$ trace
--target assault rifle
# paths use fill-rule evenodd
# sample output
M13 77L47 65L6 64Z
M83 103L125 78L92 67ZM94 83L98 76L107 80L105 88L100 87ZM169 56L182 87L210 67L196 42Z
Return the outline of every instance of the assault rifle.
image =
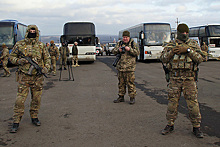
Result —
M163 64L163 61L162 63L165 74L166 78L165 76L167 82L169 82L170 79L169 72L168 68Z
M28 75L32 75L33 68L34 69L38 70L37 71L37 75L42 75L46 77L47 78L46 74L41 72L43 71L42 70L43 68L39 66L36 62L29 57L24 55L22 52L17 49L15 50L14 52L18 55L27 60L31 65L28 72ZM15 51L17 50L17 54Z

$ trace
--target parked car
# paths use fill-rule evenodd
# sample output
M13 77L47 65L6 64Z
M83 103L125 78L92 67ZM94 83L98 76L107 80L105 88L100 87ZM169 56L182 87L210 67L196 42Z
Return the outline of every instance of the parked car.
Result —
M102 49L101 44L96 44L96 55L98 55L99 57L99 55L103 56L103 47Z
M107 43L106 46L106 55L110 55L109 56L112 54L112 50L116 45L116 43Z

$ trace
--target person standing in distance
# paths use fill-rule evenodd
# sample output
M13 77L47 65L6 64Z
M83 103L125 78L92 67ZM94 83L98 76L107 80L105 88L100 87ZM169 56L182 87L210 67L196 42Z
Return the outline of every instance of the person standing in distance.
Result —
M161 61L165 64L169 71L169 78L170 76L168 87L168 105L166 117L168 123L166 127L162 131L162 135L165 135L174 131L174 122L177 118L179 101L182 91L187 104L189 113L189 117L191 122L193 126L193 132L195 136L199 138L203 138L203 134L200 129L201 120L201 116L198 102L197 98L198 94L196 79L198 74L198 65L202 62L203 58L201 54L201 50L197 42L194 40L189 39L189 27L185 24L179 24L177 28L177 39L168 43L165 47L161 55Z
M112 51L113 54L121 54L121 57L117 64L116 69L117 67L118 73L118 79L119 81L118 86L119 90L118 95L119 97L115 100L112 102L117 103L124 102L124 96L126 93L126 85L128 88L128 93L130 98L130 102L129 102L131 105L135 103L136 89L134 81L135 81L135 74L136 62L136 58L139 54L140 52L138 47L134 40L130 38L130 32L128 31L124 31L122 35L123 39L123 41L118 42L116 46Z
M207 53L208 53L208 47L204 41L202 47L201 45L201 50ZM205 63L208 59L208 57L206 55L204 58L203 56L203 61L205 61Z
M56 45L55 45L53 40L51 40L50 43L49 49L48 49L51 57L52 71L54 77L56 74L56 62L59 58L59 51Z
M32 123L37 126L40 126L41 124L38 118L38 113L40 108L41 98L43 87L43 75L38 75L36 69L33 69L31 75L28 73L31 66L31 65L26 59L21 56L19 52L22 52L25 56L29 57L39 65L42 69L42 73L46 74L51 66L50 57L49 53L43 43L39 41L39 34L38 27L35 25L29 25L26 32L25 39L17 42L13 48L13 49L10 55L10 61L14 64L18 65L18 70L16 76L16 80L18 83L18 88L17 95L14 107L13 124L12 129L11 127L10 133L16 133L18 129L19 125L19 124L24 113L24 104L28 95L30 89L31 96L30 113Z
M9 69L7 67L9 55L9 51L8 48L4 42L2 45L3 50L2 48L2 57L1 55L0 60L2 60L2 64L4 71L4 77L9 77L11 75Z
M72 65L73 63L72 67L80 66L78 63L78 46L77 48L78 43L76 42L74 42L74 44L72 48L72 57L73 55L72 63L73 61Z

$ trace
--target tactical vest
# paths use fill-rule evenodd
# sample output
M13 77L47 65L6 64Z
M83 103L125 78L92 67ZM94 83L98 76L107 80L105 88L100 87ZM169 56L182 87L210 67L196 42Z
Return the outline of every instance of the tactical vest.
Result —
M195 75L195 73L198 69L198 65L195 63L193 61L187 54L183 54L179 55L175 54L172 60L167 64L167 68L168 68L170 72L171 70L171 77L179 77L183 76L188 77L194 77ZM189 44L187 44L191 50L195 50L194 49L191 45L189 41ZM173 48L176 46L171 47ZM178 45L177 43L176 45Z

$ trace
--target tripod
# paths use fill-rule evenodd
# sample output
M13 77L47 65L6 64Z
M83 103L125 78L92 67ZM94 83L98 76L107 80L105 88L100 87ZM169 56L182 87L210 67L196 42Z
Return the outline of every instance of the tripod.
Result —
M69 80L71 80L71 75L72 75L72 80L74 81L73 71L72 66L72 62L71 58L69 59L67 59L67 63L69 76ZM62 72L62 68L64 64L64 62L66 61L62 60L62 66L61 64L60 74L59 81L61 81ZM71 73L71 74L70 74L70 73Z

